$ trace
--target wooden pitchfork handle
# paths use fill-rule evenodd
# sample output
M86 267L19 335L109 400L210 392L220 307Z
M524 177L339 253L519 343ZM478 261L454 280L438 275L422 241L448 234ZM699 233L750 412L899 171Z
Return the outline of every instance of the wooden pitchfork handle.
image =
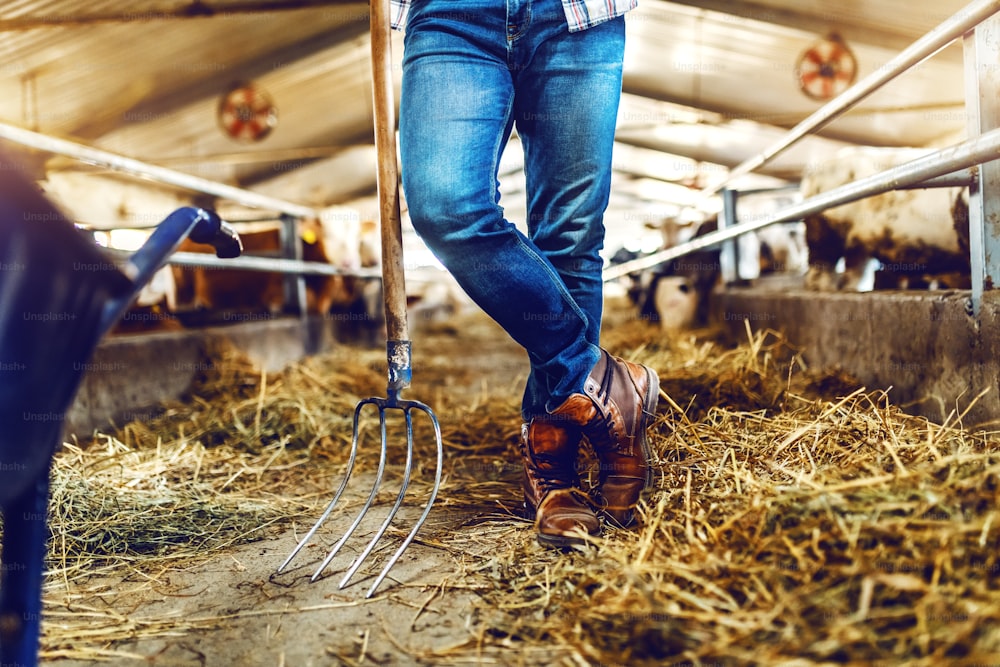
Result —
M400 205L395 124L394 90L392 73L391 32L389 14L390 0L371 0L371 39L375 141L377 161L377 189L379 201L383 290L383 299L389 355L389 390L394 393L408 386L410 381L409 340L407 320Z

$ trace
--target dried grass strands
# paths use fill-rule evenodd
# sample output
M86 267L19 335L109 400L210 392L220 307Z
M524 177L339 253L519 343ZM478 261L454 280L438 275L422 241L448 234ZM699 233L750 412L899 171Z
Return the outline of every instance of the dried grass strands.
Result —
M232 545L259 539L271 525L287 519L290 512L284 504L245 495L221 493L207 481L181 481L176 478L182 470L181 459L186 458L188 469L204 469L205 452L199 448L180 445L149 451L128 451L119 443L113 443L118 455L91 455L70 445L54 460L49 522L52 534L48 567L50 576L59 578L64 584L78 576L85 577L110 564L130 567L147 559L202 557Z
M481 567L495 587L483 597L500 615L489 620L494 634L531 644L564 645L570 654L595 662L661 665L663 660L750 660L756 662L969 659L994 655L999 638L986 629L996 623L1000 597L990 591L989 574L999 569L995 528L998 448L990 436L939 427L898 411L882 394L853 389L832 400L807 400L826 379L850 388L840 377L795 372L796 361L783 365L767 361L739 363L708 379L721 389L742 394L734 403L751 410L711 406L695 419L686 413L659 422L653 438L665 467L665 480L639 534L617 531L596 542L596 552L553 557L519 542ZM667 348L643 348L664 377L677 368ZM669 409L678 414L685 402L679 397ZM692 373L681 364L678 385ZM767 346L751 345L758 357ZM733 351L728 361L749 353Z
M758 664L996 662L1000 646L1000 596L994 582L1000 563L997 526L1000 495L1000 447L994 435L935 425L900 412L883 392L868 392L842 372L809 370L788 343L772 332L753 333L738 347L726 348L699 335L667 339L655 328L634 323L606 332L611 351L656 367L666 396L650 436L662 475L638 531L610 530L591 547L565 554L538 547L527 522L518 518L520 361L514 355L502 378L485 380L482 366L464 370L448 353L423 355L414 377L435 389L434 406L445 429L446 476L438 510L420 536L424 543L447 549L458 563L441 592L476 591L483 600L469 641L431 655L414 650L414 658L445 664L473 664L505 656L499 662L656 665L672 662ZM132 533L163 513L209 518L196 529L150 544L179 559L190 557L184 542L200 540L216 554L228 541L256 537L232 516L311 516L341 472L355 401L384 392L383 352L352 350L303 362L280 374L263 375L230 351L221 351L188 401L166 406L158 421L129 424L113 436L65 453L67 465L87 472L56 477L67 506L58 530L79 533L68 541L64 581L67 597L82 589L86 573L153 569L143 551L115 561L110 545L137 544ZM474 349L499 345L491 328L463 327L463 347ZM103 538L80 495L88 493L117 537ZM432 350L454 349L454 333L443 330L421 344ZM592 476L595 460L582 456Z

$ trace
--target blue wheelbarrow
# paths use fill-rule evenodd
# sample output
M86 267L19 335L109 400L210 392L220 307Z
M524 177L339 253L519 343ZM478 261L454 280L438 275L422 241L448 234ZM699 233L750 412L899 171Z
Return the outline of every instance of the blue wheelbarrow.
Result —
M3 519L3 549L0 558L0 664L27 667L37 664L41 610L41 589L46 548L48 487L51 458L61 442L65 412L70 408L88 362L99 340L116 324L143 287L185 238L214 246L218 257L238 257L243 249L237 233L212 211L191 207L177 209L158 225L145 244L124 262L116 262L75 228L7 158L0 154L0 509Z

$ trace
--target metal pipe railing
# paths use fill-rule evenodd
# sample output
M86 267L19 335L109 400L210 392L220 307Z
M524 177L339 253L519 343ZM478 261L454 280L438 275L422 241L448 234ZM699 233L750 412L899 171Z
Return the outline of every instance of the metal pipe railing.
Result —
M701 194L706 197L718 192L738 177L751 173L810 133L822 127L867 96L911 67L929 57L1000 10L1000 0L976 0L960 10L901 52L887 63L859 81L796 125L774 144L736 166L723 178L701 190Z
M903 190L912 189L921 189L945 187L970 187L976 185L979 180L979 171L978 166L972 166L965 169L933 178L923 182L898 187L897 189Z
M916 184L984 162L1000 159L1000 127L966 141L928 154L912 161L814 196L759 219L707 234L654 254L607 268L603 274L603 280L608 281L679 257L693 251L713 246L741 235L776 223L797 220L812 214L866 197Z
M283 258L246 255L228 259L221 259L212 254L182 251L173 253L166 262L172 265L196 267L224 270L242 270L262 272L272 272L305 275L316 275L335 276L340 275L367 278L381 277L381 270L377 268L364 268L345 270L328 263ZM130 252L114 249L105 249L110 255L125 259L131 256Z
M268 272L291 273L305 275L319 275L334 276L339 275L372 278L381 276L381 269L355 269L345 270L328 263L291 259L263 257L257 257L246 255L237 258L221 260L212 255L199 253L177 252L169 258L169 263L184 266Z
M301 218L310 217L319 217L319 212L312 208L231 186L163 167L148 164L135 159L75 142L46 135L9 124L0 122L0 138L28 147L76 159L91 164L149 179L165 184L219 197L246 206L271 210Z

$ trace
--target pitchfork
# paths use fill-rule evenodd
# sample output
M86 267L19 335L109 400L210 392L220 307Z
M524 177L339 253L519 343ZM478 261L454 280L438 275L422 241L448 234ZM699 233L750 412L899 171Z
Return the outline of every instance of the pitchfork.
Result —
M440 487L443 458L442 438L438 419L427 405L418 401L401 399L400 392L411 384L411 343L408 337L395 132L395 121L391 72L391 31L389 23L389 0L374 0L371 4L371 41L376 150L378 159L377 186L379 196L383 277L383 299L386 323L388 380L386 398L369 397L358 402L354 415L352 442L345 476L333 498L321 516L278 569L282 571L313 536L330 515L346 488L354 467L359 443L359 423L362 410L366 405L376 406L379 412L381 446L379 462L371 492L360 512L311 578L315 582L358 527L372 505L381 485L387 458L386 411L402 410L406 426L406 461L400 489L394 505L369 543L348 569L338 587L344 588L384 534L401 506L410 480L413 463L413 411L423 412L430 417L436 437L437 459L434 483L426 506L410 532L384 567L366 594L370 598L413 539L429 514Z

